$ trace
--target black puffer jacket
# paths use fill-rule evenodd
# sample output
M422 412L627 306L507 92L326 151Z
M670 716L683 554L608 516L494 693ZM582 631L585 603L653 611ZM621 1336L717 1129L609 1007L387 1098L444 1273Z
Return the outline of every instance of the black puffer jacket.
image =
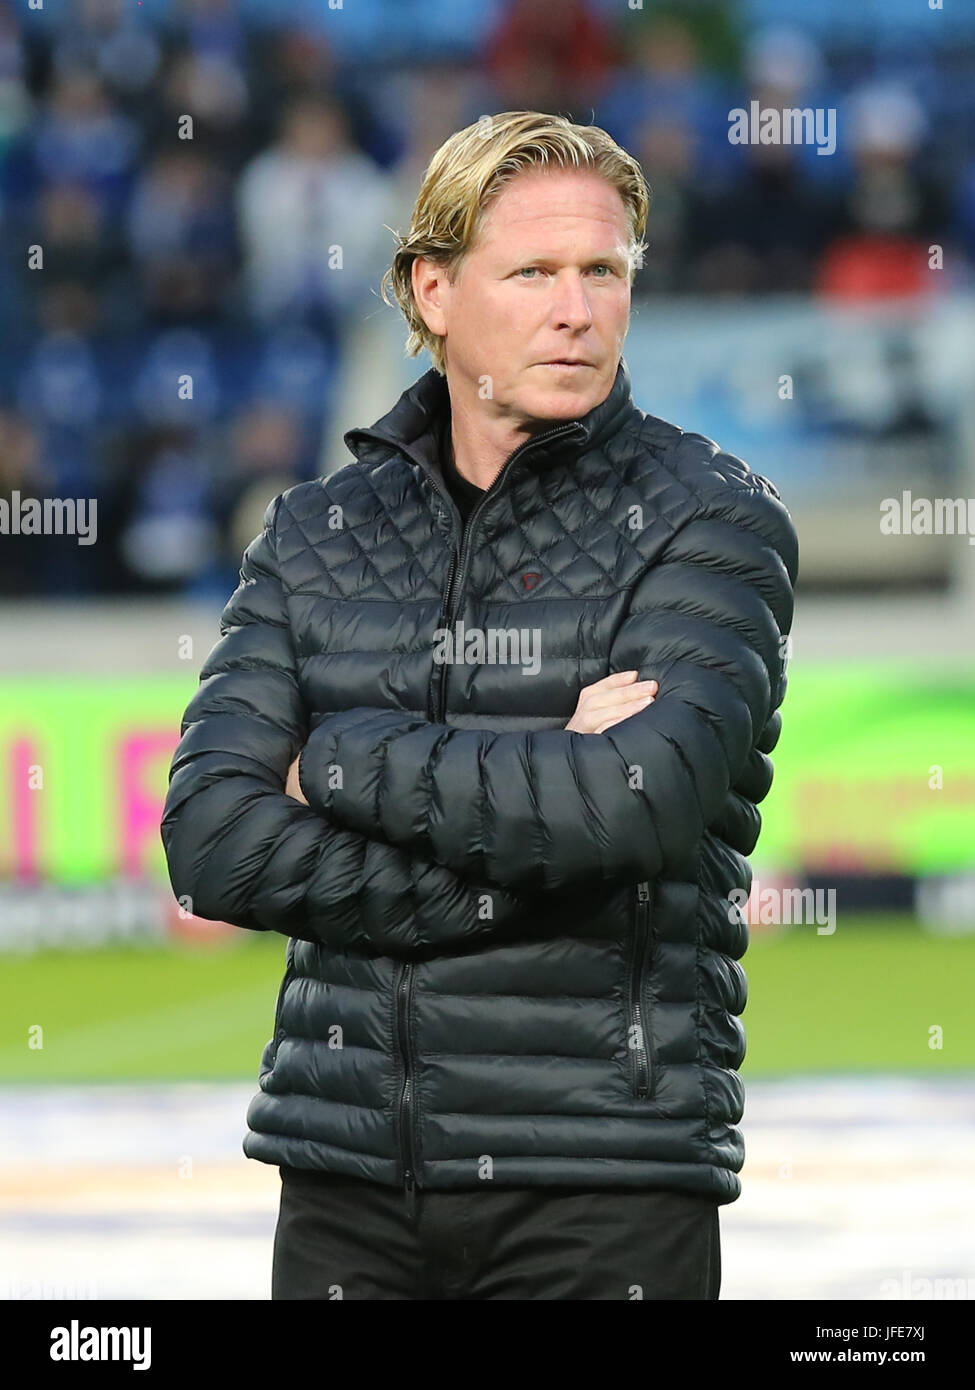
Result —
M660 1186L730 1202L740 1194L743 1033L745 925L727 894L747 887L778 732L798 557L795 529L775 487L709 440L646 414L633 403L625 360L609 396L582 420L558 425L520 446L476 507L464 531L435 459L447 383L431 368L374 427L345 435L358 460L271 502L184 718L161 829L173 886L199 916L288 935L287 965L242 1148L255 1160L432 1189L477 1188L480 1183ZM660 683L655 703L600 735L566 732L581 689L612 672L632 669ZM510 648L468 648L474 630L519 635ZM287 769L301 749L300 780L309 807L282 793ZM453 659L434 634L464 623Z

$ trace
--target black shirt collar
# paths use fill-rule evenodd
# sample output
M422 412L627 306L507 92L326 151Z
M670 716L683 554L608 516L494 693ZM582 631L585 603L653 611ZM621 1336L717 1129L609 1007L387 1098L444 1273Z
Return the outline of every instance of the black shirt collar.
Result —
M440 445L439 458L444 481L465 522L471 511L485 490L461 475L455 465L451 441L450 410L443 412L440 423L439 436Z

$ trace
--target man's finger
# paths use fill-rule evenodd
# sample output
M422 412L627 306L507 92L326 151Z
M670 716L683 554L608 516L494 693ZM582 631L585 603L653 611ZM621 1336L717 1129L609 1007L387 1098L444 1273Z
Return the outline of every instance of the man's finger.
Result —
M631 689L617 693L606 692L600 696L596 696L586 701L583 707L586 712L595 714L602 710L633 703L651 696L655 693L652 687L655 683L641 683Z

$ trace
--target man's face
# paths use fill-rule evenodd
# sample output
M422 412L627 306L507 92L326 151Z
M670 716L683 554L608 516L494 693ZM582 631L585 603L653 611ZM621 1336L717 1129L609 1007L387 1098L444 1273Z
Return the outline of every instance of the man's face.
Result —
M614 382L629 322L630 300L627 217L621 196L609 182L592 171L551 169L525 171L513 178L487 212L480 237L462 262L452 285L441 268L424 261L414 265L414 294L430 329L446 337L446 370L452 396L459 387L462 399L495 416L504 416L519 426L581 417L606 398ZM558 359L576 359L576 366L548 365ZM488 378L490 394L481 385Z

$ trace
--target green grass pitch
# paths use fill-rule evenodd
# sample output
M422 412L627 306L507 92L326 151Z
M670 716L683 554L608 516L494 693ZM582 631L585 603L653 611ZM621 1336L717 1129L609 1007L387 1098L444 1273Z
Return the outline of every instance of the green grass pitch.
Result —
M243 933L229 944L164 948L121 947L82 953L62 951L4 959L0 976L0 1082L249 1079L256 1082L260 1050L271 1034L275 999L284 968L285 938L276 934ZM891 1071L931 1074L975 1069L975 1027L971 1006L971 982L975 975L975 936L932 936L918 930L907 918L841 920L834 934L819 936L811 925L768 936L755 931L743 962L750 995L742 1019L748 1041L743 1077L804 1073ZM43 1047L30 1047L31 1028L43 1029ZM932 1029L941 1029L941 1047L931 1047Z

